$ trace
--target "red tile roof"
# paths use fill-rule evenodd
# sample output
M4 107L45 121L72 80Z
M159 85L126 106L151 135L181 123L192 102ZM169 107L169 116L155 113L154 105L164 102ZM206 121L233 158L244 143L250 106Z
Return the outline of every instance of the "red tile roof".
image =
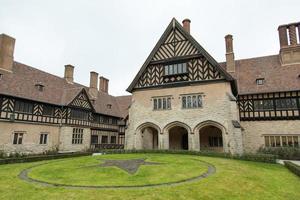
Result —
M285 91L300 90L300 77L299 79L300 71L300 64L289 65L287 66L282 66L279 59L279 55L272 55L268 56L260 57L246 59L236 60L235 63L235 73L232 73L232 76L237 80L238 90L239 94L259 93L272 92ZM260 78L264 78L264 85L257 85L255 80ZM226 63L220 63L221 67L225 67Z
M84 88L88 93L88 87L82 85L77 83L68 83L65 79L48 73L26 65L16 62L15 61L13 68L12 73L9 72L1 71L2 77L0 80L0 94L8 95L31 100L52 104L59 105L68 105ZM125 115L124 111L127 96L124 97L125 103L121 101L123 100L122 96L117 98L106 93L98 91L98 97L93 105L97 113L100 113L113 116L122 117ZM35 85L40 84L44 86L43 91L39 91ZM110 108L107 104L111 104L111 108ZM118 108L120 103L121 110Z
M58 105L67 105L84 89L88 92L88 87L82 85L77 83L68 83L65 79L23 64L16 62L14 64L12 73L1 71L3 75L0 81L0 94L8 95L36 101ZM235 61L236 67L235 72L230 74L237 80L238 90L239 94L259 93L285 91L300 90L300 64L285 66L281 66L279 59L279 55L272 55L270 56L258 57L254 58L238 60ZM97 99L93 105L97 113L98 113L125 118L128 114L128 109L131 104L131 95L125 96L112 96L99 90ZM263 78L265 80L263 85L256 85L256 79ZM44 86L44 88L42 92L35 87L36 84L40 84ZM218 63L225 69L226 63ZM111 108L107 105L110 104Z

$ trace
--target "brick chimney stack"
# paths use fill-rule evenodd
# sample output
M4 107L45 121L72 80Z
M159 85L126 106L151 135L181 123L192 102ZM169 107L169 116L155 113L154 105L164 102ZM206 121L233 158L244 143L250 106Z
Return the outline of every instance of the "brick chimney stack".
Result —
M97 73L93 71L91 71L90 74L90 82L89 91L90 95L94 98L97 98L98 94L98 87L97 89L98 81L98 73Z
M1 34L0 37L0 69L4 70L5 71L12 72L13 68L14 57L12 56L14 55L15 39L7 35L3 34Z
M232 35L229 34L225 36L226 53L225 56L226 54L226 70L229 72L235 72L235 64L233 48L233 40Z
M183 27L186 32L190 33L190 26L191 20L189 19L184 19L182 22Z
M300 62L300 40L299 42L300 34L300 22L296 22L298 23L293 23L284 25L280 25L278 28L280 47L280 60L282 65L286 65L299 64ZM298 36L298 42L297 39L297 34Z
M98 79L100 80L99 86L99 90L103 92L108 93L109 79L107 79L102 76Z
M64 78L67 82L73 84L73 82L74 68L75 67L69 64L67 65L65 65Z

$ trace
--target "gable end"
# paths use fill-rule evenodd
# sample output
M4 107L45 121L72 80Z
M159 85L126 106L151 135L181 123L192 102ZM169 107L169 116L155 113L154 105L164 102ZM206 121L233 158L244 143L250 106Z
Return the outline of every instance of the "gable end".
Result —
M160 86L193 82L210 81L218 80L230 81L234 93L236 93L236 84L234 79L214 60L192 36L184 30L174 17L171 22L150 54L140 70L126 91L132 92L135 89L150 87ZM165 66L184 62L188 69L183 73L176 73L172 75L166 74Z

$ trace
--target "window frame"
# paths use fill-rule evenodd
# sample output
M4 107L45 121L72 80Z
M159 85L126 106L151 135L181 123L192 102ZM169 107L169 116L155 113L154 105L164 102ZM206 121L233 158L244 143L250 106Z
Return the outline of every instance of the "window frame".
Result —
M106 144L110 143L109 142L108 139L108 135L101 135L101 144ZM103 141L103 140L105 137L106 141L105 143Z
M78 120L89 121L90 119L89 120L90 113L89 111L81 109L71 108L70 117L72 119Z
M17 99L16 101L15 99L14 106L14 112L26 114L33 114L34 107L34 103L32 102L24 101Z
M259 85L264 85L265 81L265 79L263 78L257 78L256 81L256 85L261 86Z
M300 148L300 142L299 144L300 139L300 135L298 134L273 134L271 135L263 135L264 139L264 146L269 148L284 147L293 147ZM295 139L296 137L296 141Z
M15 145L22 145L24 141L24 138L25 132L19 131L15 131L17 132L13 132L12 144Z
M110 138L110 144L117 144L117 136L113 135L111 135ZM114 138L114 143L112 142L112 138Z
M99 136L97 135L91 135L91 144L98 144L99 142ZM96 138L97 138L97 141L93 140Z
M164 71L163 76L168 76L183 75L188 73L187 67L188 63L186 62L180 62L178 63L172 63L164 65Z
M296 110L298 109L297 102L297 97L290 97L288 98L279 98L275 99L275 106L276 110Z
M83 139L84 129L82 128L73 128L72 139L72 145L78 145L76 144L81 145L83 144Z
M273 99L257 99L253 100L253 110L256 111L271 111L275 109L275 107ZM258 102L258 106L256 103L254 102ZM268 102L270 103L267 103Z
M40 132L39 144L42 145L47 145L48 144L49 134L50 133L43 132L41 134Z
M48 116L53 117L55 114L55 108L53 106L47 105L43 105L43 109L42 114L44 116ZM45 111L51 111L50 115L49 113L45 113Z
M192 94L184 94L180 95L181 97L181 109L199 109L203 108L203 100L204 94L202 93L196 93Z
M155 111L171 110L172 108L172 96L170 95L166 95L168 96L158 96L152 97L151 102L152 100L152 110Z

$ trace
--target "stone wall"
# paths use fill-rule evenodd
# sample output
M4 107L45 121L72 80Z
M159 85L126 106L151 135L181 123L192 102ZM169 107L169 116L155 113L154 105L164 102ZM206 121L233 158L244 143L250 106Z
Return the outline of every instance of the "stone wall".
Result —
M52 150L58 147L59 143L59 127L50 125L32 124L28 123L10 122L0 122L0 150L10 153L18 152L19 153L41 153L47 150ZM13 138L15 132L20 132L24 133L22 144L13 144ZM40 133L48 133L48 139L47 144L40 144Z
M73 127L69 127L65 126L61 127L57 125L49 125L34 123L16 122L12 122L0 121L0 150L9 153L13 153L17 152L20 153L33 154L42 153L48 150L54 150L58 148L60 150L58 151L67 152L84 151L90 148L90 141L91 135L90 128L83 128L83 144L72 144ZM20 132L24 133L22 144L13 144L13 138L15 132ZM47 133L48 135L47 144L40 144L40 133Z
M86 150L90 148L91 130L90 128L74 127L63 126L62 128L61 126L59 141L60 141L59 150L62 152L69 152L82 151ZM83 130L83 139L82 144L72 144L73 127L74 128L82 128Z
M264 146L264 135L290 135L288 134L296 135L294 134L300 135L300 121L298 120L285 120L281 121L277 120L279 121L242 121L240 125L244 128L243 132L244 148L246 152L256 152L260 147Z
M188 130L189 138L189 150L200 150L199 139L199 131L198 127L205 123L210 122L214 124L219 124L223 131L223 135L224 151L235 153L242 153L243 149L243 142L241 133L241 129L233 127L232 120L239 120L237 106L235 101L232 101L231 88L229 82L216 82L210 83L190 86L158 89L139 90L133 92L132 99L132 104L129 110L129 116L128 127L126 131L126 135L125 148L130 149L134 148L138 149L142 149L140 133L137 128L143 124L149 122L153 123L160 129L159 140L159 149L169 149L169 138L168 129L179 124ZM195 109L182 109L181 104L181 94L190 94L192 93L203 93L203 107ZM171 104L172 110L166 110L154 111L152 97L159 96L166 96L168 95L172 95Z

